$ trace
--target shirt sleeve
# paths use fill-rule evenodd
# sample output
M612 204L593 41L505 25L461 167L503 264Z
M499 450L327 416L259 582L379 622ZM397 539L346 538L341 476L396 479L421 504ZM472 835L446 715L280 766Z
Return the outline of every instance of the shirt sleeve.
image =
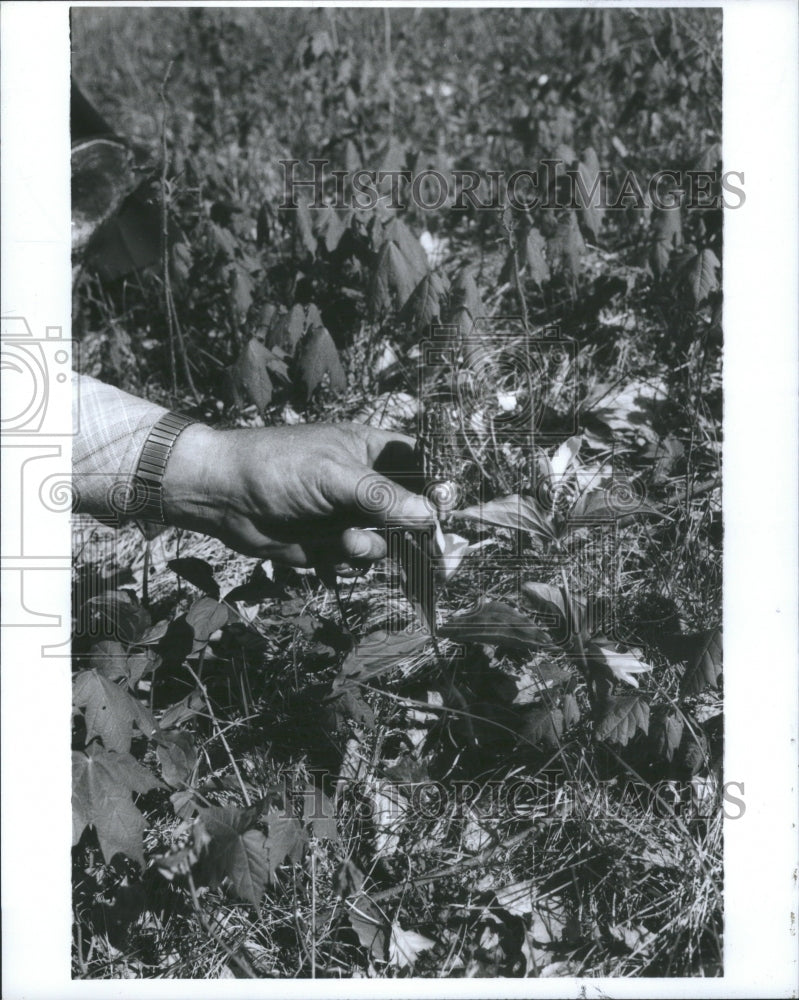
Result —
M168 411L163 407L136 397L91 377L72 372L73 463L73 486L76 512L90 514L103 520L118 523L125 518L125 502L129 498L140 452L154 424Z

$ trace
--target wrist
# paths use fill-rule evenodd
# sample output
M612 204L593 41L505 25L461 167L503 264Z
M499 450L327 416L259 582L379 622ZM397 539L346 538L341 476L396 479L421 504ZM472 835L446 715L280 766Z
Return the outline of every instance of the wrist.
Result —
M225 459L229 450L224 445L225 432L197 423L185 428L174 443L167 462L162 482L164 518L169 525L205 533L213 533L213 527L218 526L224 515L227 493L223 484L229 480L225 470Z

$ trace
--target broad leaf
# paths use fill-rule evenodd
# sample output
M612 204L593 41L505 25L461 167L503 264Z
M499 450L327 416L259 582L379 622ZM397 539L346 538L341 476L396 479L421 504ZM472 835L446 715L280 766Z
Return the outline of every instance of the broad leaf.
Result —
M128 594L122 591L108 593L90 599L81 607L81 626L99 639L103 637L127 644L135 644L151 625L151 619L147 610L132 602Z
M283 598L287 596L283 587L268 576L259 562L246 582L232 589L224 597L225 603L240 602L249 605L258 604L266 600Z
M562 703L562 708L564 729L569 727L578 723L581 717L580 709L575 695L571 693L567 693L563 698Z
M334 685L331 695L324 701L326 728L334 733L342 729L347 721L350 720L370 730L374 730L376 725L375 715L371 707L365 700L360 690L349 686L343 687Z
M391 927L388 954L389 964L401 969L412 968L415 964L419 954L434 947L436 942L416 932L404 930L396 921Z
M274 315L270 323L266 338L267 347L284 352L286 356L291 356L302 339L308 326L305 310L301 304L295 304L290 311Z
M232 807L213 807L199 810L199 816L210 837L207 854L213 880L217 882L227 876L236 894L241 898L258 907L267 883L273 880L277 868L290 856L295 859L300 856L304 839L302 828L295 818L270 816L268 836L254 826L260 807L254 806L243 809Z
M720 627L681 637L687 663L686 669L681 681L681 695L684 697L700 695L706 688L717 688L722 669L722 633Z
M126 664L127 656L126 647L119 642L112 640L104 640L93 645L87 658L88 666L95 670L110 680L115 680L129 676Z
M541 891L533 880L530 879L510 884L496 891L495 896L497 905L511 914L517 916L524 916L532 912Z
M436 560L436 570L445 582L454 576L470 546L468 540L454 533L442 533L443 548L439 546L440 550Z
M471 269L467 268L460 271L453 285L450 295L450 303L453 313L465 308L470 315L472 323L485 317L486 310ZM449 321L454 322L451 316Z
M595 734L596 739L616 742L625 746L634 735L639 728L645 736L648 732L650 711L648 703L638 695L626 695L609 699L609 703L603 716L596 727Z
M293 816L280 815L274 809L266 813L267 827L267 845L270 882L273 881L278 868L288 861L296 863L301 860L308 841L308 836L301 823Z
M116 683L96 670L86 670L77 675L73 689L73 702L78 707L84 709L87 745L98 735L106 749L124 753L130 749L134 724L148 737L154 732L155 724L151 714L138 700Z
M394 307L395 301L398 308L402 307L412 294L420 278L395 241L389 239L382 247L373 274L368 294L369 314L374 318L391 311ZM422 247L419 251L424 254Z
M473 506L454 512L451 517L465 519L515 529L524 530L542 539L551 540L555 538L555 530L547 513L542 510L532 498L525 498L517 493L478 505Z
M630 652L620 652L608 644L599 642L591 642L586 644L585 651L590 663L598 665L610 672L615 679L621 680L637 688L638 682L635 675L652 671L652 666L641 661Z
M545 255L546 241L537 228L533 227L528 232L524 243L523 254L527 272L530 278L540 287L550 280L550 269Z
M655 209L653 213L652 226L652 245L650 253L650 262L654 276L659 279L666 272L671 258L672 252L682 244L682 231L680 210L678 206L670 209Z
M429 332L429 328L432 323L440 319L442 303L446 295L447 289L444 279L436 272L430 272L422 278L410 297L405 303L398 316L398 320L409 325L417 335L422 336Z
M518 730L519 736L525 743L538 744L542 742L554 749L558 748L560 744L559 738L563 734L564 726L563 712L557 708L536 708L528 709L522 717Z
M323 243L328 253L332 253L336 249L348 227L352 214L350 210L341 211L336 209L329 205L321 209L313 209L314 230Z
M388 633L384 630L379 630L368 635L357 644L344 660L339 677L340 681L363 680L372 678L393 668L399 663L423 649L430 639L430 633L426 630L411 632Z
M583 158L577 167L577 173L582 183L582 187L576 186L577 201L580 207L582 224L591 239L595 242L600 232L604 211L600 204L601 181L599 160L595 151L591 146L583 151ZM596 184L596 192L592 192Z
M553 269L562 271L570 277L575 278L579 275L581 267L581 258L585 246L579 227L575 211L568 210L562 219L554 236L548 240L548 256Z
M110 752L93 744L86 753L72 752L72 765L73 844L77 843L85 827L89 825L95 828L105 861L109 864L116 853L123 853L144 867L143 836L145 827L144 818L132 801L132 793L144 794L162 785L129 754Z
M380 961L386 961L389 936L388 922L380 909L362 889L365 879L363 874L354 863L347 859L336 874L335 882L338 892L346 900L345 904L349 921L361 945L369 951L371 957Z
M672 708L656 711L655 717L651 719L649 736L653 757L657 760L663 760L671 762L682 740L685 726L682 716Z
M343 392L347 385L346 374L341 364L337 349L328 331L322 326L315 326L308 333L300 345L295 362L300 381L305 391L306 400L310 400L314 392L328 376L330 389L334 392Z
M268 362L274 359L273 353L256 339L252 337L242 350L237 360L229 371L230 381L235 401L240 405L253 402L259 410L266 409L272 398L273 386L268 370Z
M533 667L514 680L517 690L512 700L515 705L525 705L540 700L547 691L557 688L571 680L572 676L570 671L551 663L543 663Z
M194 557L185 557L169 560L167 564L174 572L213 598L218 599L220 594L219 586L214 577L212 567L204 560Z
M719 288L718 272L721 266L719 260L711 249L707 248L702 250L691 259L686 266L684 286L688 294L690 303L696 309L706 301L709 294Z
M199 690L196 689L179 702L166 709L160 721L161 730L179 726L205 709L203 697Z
M394 217L385 229L385 239L395 242L409 265L414 278L417 283L429 272L429 264L427 256L420 242L400 218Z
M229 622L231 613L229 608L210 597L203 597L193 603L186 615L186 623L192 628L195 640L202 643L207 642L211 635Z
M167 784L177 788L181 787L187 783L197 762L197 755L192 735L187 732L162 733L159 737L159 744L156 751L164 779Z
M335 843L340 840L337 823L335 803L316 785L306 787L303 797L303 823L317 839L326 839Z
M551 625L557 630L564 628L568 621L568 611L561 588L547 584L529 581L522 584L522 592L526 598L537 612L548 617L547 627Z
M493 645L502 645L522 652L551 646L551 641L547 633L532 624L528 618L506 604L496 601L485 601L469 613L460 615L439 628L439 633L442 637L465 643L485 643Z
M314 255L317 247L317 241L313 231L313 227L309 205L307 201L301 199L297 201L296 209L291 210L294 214L294 221L296 232L303 246L310 255Z
M583 492L569 511L568 522L569 526L580 527L587 523L626 519L647 516L666 518L665 514L643 500L634 484L618 481L607 487Z

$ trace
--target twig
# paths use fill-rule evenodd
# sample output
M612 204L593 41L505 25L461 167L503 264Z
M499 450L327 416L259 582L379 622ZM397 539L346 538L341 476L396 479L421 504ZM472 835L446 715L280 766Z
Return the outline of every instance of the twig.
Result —
M162 157L160 183L161 203L161 247L162 273L169 340L173 397L178 396L176 355L179 355L188 386L197 403L201 400L193 380L188 362L181 328L177 316L172 290L169 263L169 187L167 175L168 165L168 149L166 131L168 112L166 89L174 61L170 61L160 88L160 96L162 108L161 139L161 151Z
M209 716L222 743L228 755L233 769L241 789L246 805L250 806L252 803L241 774L223 731L214 713L207 689L201 679L193 669L186 663L186 668L197 684L203 696L208 710Z
M228 944L211 926L202 910L191 870L187 874L192 901L198 920L206 934L216 942L225 952L231 962L235 963L246 977L255 979L259 977L247 959Z

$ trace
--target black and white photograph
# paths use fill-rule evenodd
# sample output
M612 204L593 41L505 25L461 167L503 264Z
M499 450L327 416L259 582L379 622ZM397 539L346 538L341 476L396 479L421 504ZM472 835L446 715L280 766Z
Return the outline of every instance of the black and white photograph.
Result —
M744 116L733 99L749 78L731 57L761 7L781 59L797 21L789 3L708 6L38 5L60 17L53 91L63 215L4 221L3 366L3 643L33 640L27 675L5 654L3 713L22 714L8 681L23 684L26 728L8 727L3 758L52 773L54 829L30 820L35 854L59 854L63 874L51 915L64 937L49 953L63 992L31 988L12 957L13 997L77 996L109 980L137 998L188 980L234 997L233 980L262 980L258 995L291 995L480 996L789 996L796 987L796 359L796 66L784 61L784 98ZM55 306L16 291L22 270L55 289ZM27 87L7 61L4 45L3 113ZM4 952L31 925L4 903ZM7 848L28 838L17 806L3 818ZM4 884L17 897L23 874L4 848ZM3 134L4 220L8 171L23 162ZM754 65L768 65L768 40L752 41ZM39 709L39 690L51 685L59 705ZM37 5L4 4L11 23ZM762 216L779 236L755 241ZM751 86L779 90L777 70Z

